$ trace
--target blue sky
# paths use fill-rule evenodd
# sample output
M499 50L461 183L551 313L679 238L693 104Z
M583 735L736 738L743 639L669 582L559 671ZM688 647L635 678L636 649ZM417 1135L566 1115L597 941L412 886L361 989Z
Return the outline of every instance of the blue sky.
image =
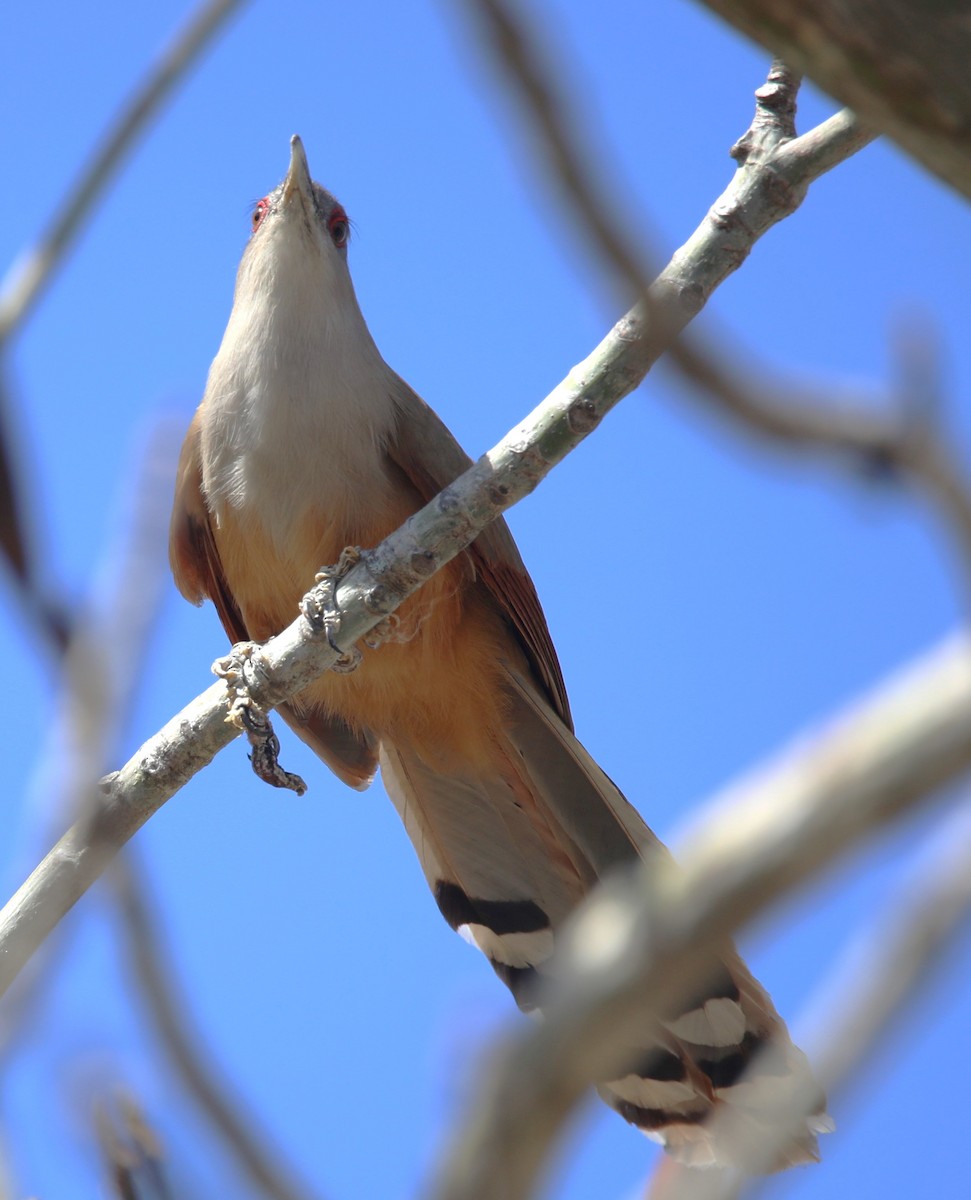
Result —
M490 447L590 349L624 308L543 186L531 153L455 5L367 2L344 6L260 0L248 6L152 125L13 348L13 414L51 588L80 603L104 590L151 429L187 425L223 331L252 204L283 177L291 133L302 134L314 175L342 199L355 224L350 261L363 308L385 358L437 408L472 455ZM670 838L706 796L945 635L958 621L957 571L934 515L909 491L868 485L832 465L780 458L706 418L659 370L509 519L548 612L581 738L662 837ZM260 786L237 743L177 796L137 839L138 860L161 912L188 1009L212 1055L300 1172L328 1197L414 1196L499 1027L518 1018L487 965L441 922L381 784L362 796L345 789L286 734L283 761L312 785L301 800ZM971 252L967 206L886 145L876 145L816 184L801 211L770 233L715 297L701 321L743 359L827 385L886 379L896 322L918 311L936 325L943 348L948 438L966 449L971 365L965 318ZM660 261L686 239L732 175L728 149L747 126L768 59L692 4L547 0L538 6L547 45L564 51L563 83L618 204ZM2 1145L19 1195L83 1200L101 1195L86 1116L91 1089L119 1079L134 1089L164 1139L180 1196L248 1195L202 1129L127 992L127 970L107 898L92 893L67 922L51 986L3 1059ZM72 7L44 0L9 11L2 74L7 114L0 136L8 183L0 237L5 264L32 242L118 106L189 10L185 5ZM768 1196L953 1194L963 1171L969 948L964 942L855 1088L833 1105L840 1132L826 1140L822 1166L770 1184ZM748 959L794 1024L855 928L891 904L926 817L883 839L741 937ZM0 596L0 615L12 702L0 869L11 891L64 818L50 783L54 682L15 606ZM119 761L202 688L225 641L212 610L193 611L168 585L125 727ZM593 1104L550 1195L628 1197L652 1167L656 1148ZM835 107L807 88L799 106L803 131ZM167 481L153 496L165 521Z

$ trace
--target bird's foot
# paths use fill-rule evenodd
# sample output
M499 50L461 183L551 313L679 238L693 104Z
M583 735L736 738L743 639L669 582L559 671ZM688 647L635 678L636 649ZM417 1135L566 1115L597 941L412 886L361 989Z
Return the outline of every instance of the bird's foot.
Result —
M348 546L342 551L336 565L321 568L316 575L314 588L303 597L300 603L300 611L316 634L322 632L331 648L340 656L331 669L337 673L351 673L360 663L362 655L356 645L344 650L336 641L340 633L341 615L336 599L337 586L341 580L363 557L359 547Z
M247 736L251 750L249 757L253 771L264 782L272 786L295 791L299 796L306 792L307 786L301 777L285 770L278 762L280 744L266 711L253 695L252 688L260 682L265 669L259 644L251 642L234 644L229 654L213 662L212 672L226 682L229 694L227 720Z

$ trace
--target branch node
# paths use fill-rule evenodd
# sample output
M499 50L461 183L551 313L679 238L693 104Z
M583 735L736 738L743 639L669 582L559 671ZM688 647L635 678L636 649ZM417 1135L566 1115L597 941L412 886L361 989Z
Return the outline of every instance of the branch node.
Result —
M420 578L429 578L437 568L437 561L435 556L430 550L422 550L414 553L410 556L409 565L414 574Z
M797 134L795 121L798 91L802 77L777 59L772 62L766 81L755 91L756 109L750 129L730 148L730 155L741 167L753 157L763 157L784 142L794 139Z
M364 594L364 604L368 611L375 614L383 612L389 604L393 603L389 590L383 583L377 583Z
M601 415L594 400L586 396L580 396L569 405L567 416L570 429L575 432L587 433L596 427L601 419Z
M115 785L120 773L117 770L102 777L98 782L97 786L99 791L104 795L111 795L115 789Z

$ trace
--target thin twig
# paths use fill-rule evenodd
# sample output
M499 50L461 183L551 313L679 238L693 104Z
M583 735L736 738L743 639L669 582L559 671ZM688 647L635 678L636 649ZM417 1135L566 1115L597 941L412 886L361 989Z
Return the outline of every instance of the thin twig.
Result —
M118 508L119 526L92 578L90 601L76 616L61 665L60 687L31 789L38 795L57 797L56 828L62 828L65 815L80 827L99 808L99 779L118 750L124 726L132 709L136 685L143 677L146 650L158 614L163 589L169 482L177 448L174 426L166 421L149 433L144 452L121 491L125 502ZM44 947L46 953L19 980L16 992L6 997L0 1025L0 1056L6 1054L38 1011L38 998L59 964L64 945L51 938ZM50 836L52 814L44 812L44 832Z
M566 113L564 100L555 84L552 72L544 69L538 36L530 32L526 23L507 0L467 0L497 59L504 65L519 95L521 108L540 135L541 145L563 196L568 199L585 234L591 237L593 246L620 286L631 296L645 297L654 274L641 248L629 237L625 223L616 215L611 196L596 184L597 174L579 149L574 123Z
M716 415L732 419L744 429L779 446L800 453L827 453L855 461L867 471L883 477L896 471L910 477L934 502L954 543L958 562L966 577L971 570L971 495L965 470L927 420L915 420L907 405L901 404L899 415L890 418L851 404L820 403L818 395L783 383L771 391L751 386L749 380L739 378L728 364L706 355L695 356L692 346L681 344L678 365L697 387L695 397L706 402Z
M312 1200L312 1193L295 1179L292 1171L270 1147L268 1136L252 1114L243 1112L241 1104L220 1081L216 1066L207 1059L201 1039L190 1030L185 1001L174 992L175 969L164 952L158 923L153 918L138 871L133 869L128 853L117 858L112 867L111 878L127 944L127 956L163 1047L180 1080L227 1147L253 1186L272 1200Z
M38 554L36 513L32 512L29 501L35 496L22 486L24 478L31 475L24 465L25 454L12 417L10 372L4 356L0 353L0 552L8 567L7 578L26 624L41 635L44 650L62 656L70 640L71 632L66 606L59 597L52 597L37 566L42 557Z
M122 160L169 94L184 76L240 4L242 0L209 0L194 11L186 25L137 89L108 132L74 187L66 194L40 242L13 265L0 285L0 348L5 344L36 302Z
M160 1140L148 1120L141 1106L130 1092L122 1092L98 1102L94 1111L95 1132L105 1170L117 1200L175 1200L164 1164Z
M26 587L30 577L30 552L29 541L15 465L17 457L11 444L7 415L10 410L9 381L6 371L0 370L0 437L0 550L16 580Z
M810 1040L820 1081L830 1091L847 1088L877 1051L883 1034L934 979L936 966L965 928L971 908L971 805L966 801L929 836L920 873L909 885L900 888L890 909L866 939L851 946L828 991L830 998L811 1015L817 1032Z

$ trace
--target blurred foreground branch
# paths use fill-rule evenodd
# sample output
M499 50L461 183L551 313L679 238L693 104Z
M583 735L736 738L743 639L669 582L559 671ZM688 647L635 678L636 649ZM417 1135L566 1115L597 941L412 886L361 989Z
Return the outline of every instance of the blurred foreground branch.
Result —
M191 16L188 22L152 69L145 76L126 106L121 110L114 123L73 188L66 193L39 244L20 258L9 270L0 284L0 349L26 317L110 182L121 162L166 99L239 6L242 0L206 0Z
M855 938L808 1015L812 1027L809 1052L817 1078L831 1102L858 1081L861 1068L883 1048L885 1053L893 1053L888 1037L894 1023L935 977L935 967L968 923L971 912L971 800L966 799L955 812L940 822L916 858L914 877L910 883L895 889L895 899L877 927ZM675 1169L668 1179L660 1178L650 1194L650 1200L733 1200L742 1195L755 1196L765 1181L745 1177L734 1171L695 1172ZM814 1097L806 1096L804 1105L780 1109L769 1143L762 1147L767 1163L804 1120Z
M516 1032L496 1054L471 1113L456 1139L428 1196L435 1200L524 1200L532 1194L559 1130L592 1081L613 1076L648 1006L662 1013L696 982L707 953L727 934L971 766L971 640L956 637L817 735L809 738L724 796L707 825L680 850L681 868L640 867L601 886L579 909L557 951L555 991L543 1000L544 1022Z
M130 1094L123 1092L101 1099L95 1107L94 1125L103 1165L114 1195L119 1200L177 1200L170 1186L160 1141L135 1098Z

